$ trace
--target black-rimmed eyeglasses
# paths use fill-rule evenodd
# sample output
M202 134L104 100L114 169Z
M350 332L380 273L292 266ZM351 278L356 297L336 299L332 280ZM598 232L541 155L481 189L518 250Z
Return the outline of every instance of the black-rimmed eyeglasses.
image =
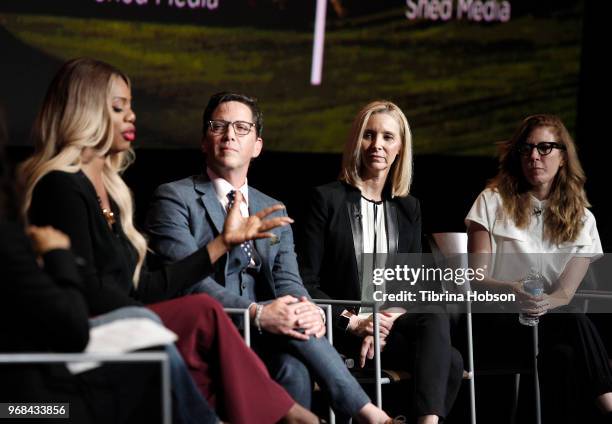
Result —
M236 135L243 136L249 134L252 128L255 124L250 122L242 121L235 121L231 122L223 120L210 120L208 122L210 131L214 134L219 135L224 134L227 130L229 125L232 125Z
M553 149L566 150L566 148L564 145L554 142L541 142L537 143L521 143L515 148L520 155L527 156L531 155L532 150L535 148L542 157L551 153Z

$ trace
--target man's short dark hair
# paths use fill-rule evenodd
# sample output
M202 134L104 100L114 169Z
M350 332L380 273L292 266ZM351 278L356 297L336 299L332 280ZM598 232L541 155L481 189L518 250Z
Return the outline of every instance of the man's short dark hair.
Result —
M222 92L212 95L203 113L203 134L207 133L206 132L213 113L220 104L233 101L242 103L249 107L251 110L255 124L256 134L259 138L262 134L263 128L263 115L257 103L257 99L243 94L230 92Z

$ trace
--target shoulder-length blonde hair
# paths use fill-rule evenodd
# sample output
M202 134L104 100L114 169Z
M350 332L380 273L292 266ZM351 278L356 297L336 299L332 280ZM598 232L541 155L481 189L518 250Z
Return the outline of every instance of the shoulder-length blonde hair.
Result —
M109 153L113 140L113 127L108 99L114 78L120 78L130 86L129 78L119 70L104 62L86 58L78 58L66 62L55 76L47 92L33 129L35 149L33 156L21 164L18 170L18 176L22 191L21 213L26 223L34 188L43 176L55 170L73 173L78 172L82 166L81 154L86 147L92 149L97 156L105 157L103 172L103 183L109 195L119 208L122 229L138 253L138 261L133 277L134 284L137 285L147 249L146 239L135 229L133 222L133 199L130 191L120 175L134 160L133 150L117 153Z
M559 118L553 115L540 114L530 116L524 119L511 139L500 144L499 149L499 170L497 175L489 182L488 187L495 189L500 193L503 201L504 212L512 219L519 228L526 228L531 218L532 212L530 196L531 185L524 176L521 165L521 157L516 147L526 142L529 136L535 129L544 127L550 130L556 137L556 141L565 147L565 151L560 151L564 158L563 164L559 169L553 181L548 200L548 206L544 213L544 237L556 244L575 240L582 229L585 208L590 206L584 188L586 178L579 160L575 144L567 129Z
M395 119L399 126L402 148L390 171L391 179L391 195L402 197L409 195L412 176L412 139L409 124L404 114L398 106L389 101L380 100L371 102L359 111L353 122L350 133L345 145L340 176L340 180L357 187L361 185L362 181L361 175L363 168L361 143L367 123L372 115L378 113L386 113Z

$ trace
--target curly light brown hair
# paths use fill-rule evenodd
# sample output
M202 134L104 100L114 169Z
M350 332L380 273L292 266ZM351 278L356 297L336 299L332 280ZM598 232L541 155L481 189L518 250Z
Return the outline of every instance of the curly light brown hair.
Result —
M517 149L520 144L525 143L531 133L537 128L545 127L555 135L558 143L562 144L565 148L562 152L564 159L564 164L558 171L553 181L548 199L548 206L544 213L544 237L553 243L558 244L570 241L575 241L583 226L583 220L585 213L585 208L590 206L584 188L586 177L579 160L575 143L560 118L554 115L538 114L525 118L514 134L512 138L500 144L499 149L499 170L497 175L489 182L488 187L497 190L502 197L504 210L507 216L511 217L519 228L527 228L531 215L531 202L529 193L532 187L523 174L521 163L521 157Z

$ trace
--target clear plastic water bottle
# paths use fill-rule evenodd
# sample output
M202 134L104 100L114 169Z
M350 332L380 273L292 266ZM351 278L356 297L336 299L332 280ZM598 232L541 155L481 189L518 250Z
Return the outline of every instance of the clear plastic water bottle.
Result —
M523 282L523 290L527 293L533 296L537 297L541 296L544 292L544 283L543 279L541 275L537 273L530 273ZM531 315L521 312L519 315L519 320L520 324L528 326L534 326L538 325L539 321L539 317L535 317Z

